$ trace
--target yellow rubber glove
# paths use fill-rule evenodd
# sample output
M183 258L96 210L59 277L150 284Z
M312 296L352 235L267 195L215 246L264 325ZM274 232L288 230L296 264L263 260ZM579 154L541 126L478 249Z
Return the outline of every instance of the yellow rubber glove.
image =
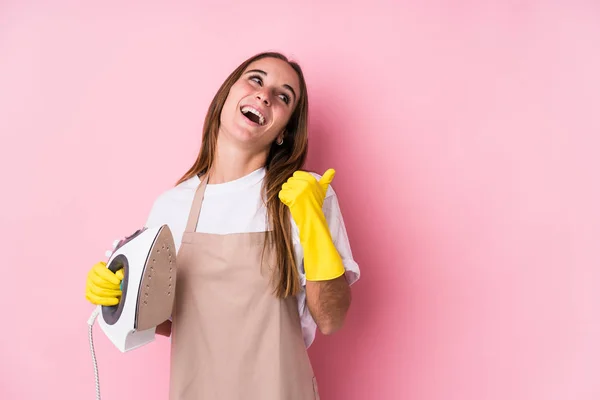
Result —
M88 273L86 284L86 299L96 305L113 306L118 304L122 295L122 291L120 287L122 281L124 277L124 272L122 268L115 273L108 269L105 262L97 262Z
M340 256L333 242L322 208L327 190L336 173L333 169L328 169L319 181L310 173L302 171L297 171L283 184L279 194L280 200L289 207L292 216L299 230L300 241L304 252L304 266L307 280L314 281L332 280L344 274L345 270Z

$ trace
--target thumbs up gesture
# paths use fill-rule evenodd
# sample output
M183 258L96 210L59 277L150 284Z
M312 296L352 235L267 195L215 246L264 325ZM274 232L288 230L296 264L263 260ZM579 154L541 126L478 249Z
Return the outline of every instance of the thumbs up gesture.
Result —
M335 175L334 169L328 169L319 181L310 173L303 171L297 171L289 178L287 182L283 184L279 196L280 200L289 207L294 217L294 211L303 208L309 204L313 206L321 208L328 188ZM296 211L296 214L302 214L302 211ZM301 215L296 216L301 217Z
M278 197L290 210L291 215L299 230L300 241L304 252L304 264L307 280L317 281L334 279L342 275L345 271L340 257L333 243L325 217L322 210L323 203L329 186L335 175L334 169L328 169L318 181L311 173L303 171L297 171L283 184Z

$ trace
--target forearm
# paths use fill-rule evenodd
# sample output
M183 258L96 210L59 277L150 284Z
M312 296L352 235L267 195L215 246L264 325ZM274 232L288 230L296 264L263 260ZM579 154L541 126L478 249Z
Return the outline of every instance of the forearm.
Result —
M303 229L307 234L301 236L301 241L304 251L304 264L307 281L306 285L307 303L312 316L321 332L326 335L332 334L342 327L351 301L350 289L345 276L345 270L342 259L333 243L329 229L323 215L310 221L311 229Z
M319 329L324 335L329 335L337 331L342 327L351 302L351 291L344 274L336 279L323 281L307 281L306 286L306 291L307 303L309 310Z

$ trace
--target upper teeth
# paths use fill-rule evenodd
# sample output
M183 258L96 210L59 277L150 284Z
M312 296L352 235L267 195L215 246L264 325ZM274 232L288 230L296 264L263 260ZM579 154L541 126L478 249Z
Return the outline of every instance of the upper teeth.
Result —
M259 124L262 125L264 124L265 120L264 116L257 110L255 108L248 106L244 106L241 111L244 113L248 112L252 112L254 114L259 117Z

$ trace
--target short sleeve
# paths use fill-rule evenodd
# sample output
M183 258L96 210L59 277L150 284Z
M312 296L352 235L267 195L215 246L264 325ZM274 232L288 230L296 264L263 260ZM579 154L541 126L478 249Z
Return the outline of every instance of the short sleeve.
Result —
M354 284L360 277L360 269L358 265L354 260L346 229L338 200L338 198L332 190L333 194L325 199L323 209L331 234L335 246L343 261L346 272L346 277L350 285Z
M164 217L161 212L160 204L163 196L158 196L152 204L151 208L145 223L144 227L149 228L153 228L162 225L164 222Z

